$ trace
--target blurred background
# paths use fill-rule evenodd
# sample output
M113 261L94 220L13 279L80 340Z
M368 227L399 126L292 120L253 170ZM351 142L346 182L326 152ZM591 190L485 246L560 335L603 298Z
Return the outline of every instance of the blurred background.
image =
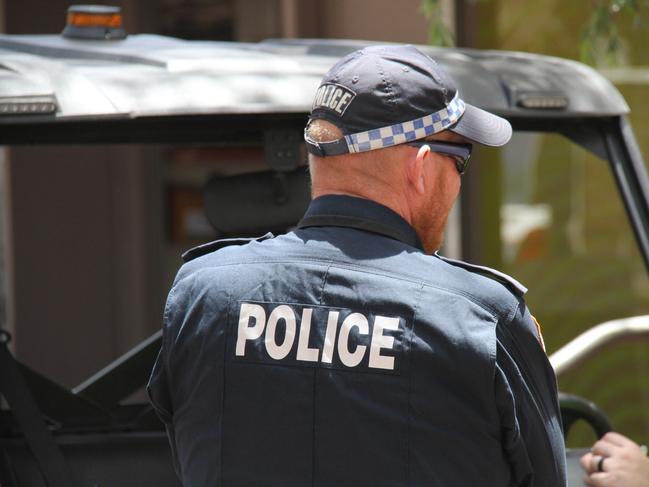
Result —
M180 262L179 254L193 245L216 237L203 214L201 190L208 176L224 156L205 148L158 146L77 146L31 147L0 147L3 223L0 228L4 272L0 308L14 336L14 349L19 359L66 386L72 387L158 329L165 296ZM504 149L479 151L467 175L451 233L456 239L448 252L469 261L500 268L531 288L526 301L542 325L548 354L589 328L610 319L649 313L649 280L607 164L559 135L527 132L517 135ZM122 6L127 33L151 33L187 39L254 42L269 38L345 38L534 52L584 61L597 68L620 89L631 108L630 118L644 156L649 157L649 5L646 1L594 0L520 2L512 0L125 0L95 3ZM649 343L623 343L591 359L586 366L561 378L560 389L593 400L609 415L615 428L638 442L649 442ZM62 29L69 0L0 0L0 32L12 34L59 33ZM252 170L262 163L263 153L252 150L229 155ZM595 438L587 428L578 426L569 439L569 446L588 446Z

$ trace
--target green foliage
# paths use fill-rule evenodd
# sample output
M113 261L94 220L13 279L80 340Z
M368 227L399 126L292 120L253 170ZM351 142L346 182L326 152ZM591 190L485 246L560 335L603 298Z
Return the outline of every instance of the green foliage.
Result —
M455 46L455 39L453 33L443 21L441 5L441 0L422 0L420 8L425 17L429 23L429 29L428 40L429 44L447 47Z
M580 61L599 67L610 67L628 64L628 43L626 37L630 36L629 26L638 31L643 28L647 29L647 16L649 12L649 0L579 0L586 7L590 7L588 19L582 29L579 43ZM420 8L429 24L429 43L434 45L447 46L455 46L454 36L450 28L444 22L442 14L442 0L421 0ZM495 0L473 0L492 4ZM551 15L551 8L547 12Z
M643 9L649 7L649 0L593 0L593 8L591 16L582 32L580 48L580 57L583 62L600 67L612 66L626 64L624 44L624 40L620 34L619 23L624 15L629 15L633 17L634 28L642 27L644 23L642 17Z

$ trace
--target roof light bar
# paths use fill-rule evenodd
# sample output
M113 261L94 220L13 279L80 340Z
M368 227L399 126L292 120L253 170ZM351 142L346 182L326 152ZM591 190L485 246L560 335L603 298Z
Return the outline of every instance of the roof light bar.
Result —
M45 114L51 114L57 112L57 106L56 99L52 96L38 97L28 96L26 97L0 97L0 116L22 115Z
M124 39L126 34L123 28L123 22L121 8L114 6L88 5L74 5L68 8L67 19L67 23L62 33L64 37L72 38L102 40L107 39Z
M536 109L565 109L568 105L568 98L562 94L540 93L528 93L526 94L521 94L518 98L517 105L523 108Z

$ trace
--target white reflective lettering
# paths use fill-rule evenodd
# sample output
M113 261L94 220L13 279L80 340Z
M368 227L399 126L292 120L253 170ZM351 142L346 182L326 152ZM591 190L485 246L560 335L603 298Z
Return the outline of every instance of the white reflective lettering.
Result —
M266 322L266 314L263 307L257 304L242 303L240 309L240 315L238 327L238 334L236 346L236 356L245 356L245 345L247 340L254 340L260 338L263 332ZM251 319L255 320L254 326L250 326Z
M399 327L399 318L392 318L381 316L375 316L369 360L369 367L390 370L394 370L394 357L386 356L381 355L381 349L392 349L394 345L394 337L382 335L385 329L392 330L397 330Z
M375 316L371 328L367 314L363 313L322 308L269 303L259 304L241 302L234 351L237 357L257 358L265 362L268 358L278 361L289 359L289 364L312 363L334 364L333 356L336 352L340 360L338 367L357 368L368 357L367 366L372 369L395 370L397 358L383 353L395 349L395 336L389 332L399 330L401 319L397 317ZM349 313L340 325L339 321L341 312ZM247 341L252 341L253 345L248 346ZM351 335L360 339L350 339Z
M315 107L321 105L323 96L326 88L326 86L321 86L317 91L314 102L313 106Z
M319 349L309 347L309 342L312 314L313 310L309 308L304 308L302 313L298 343L297 360L313 362L317 362L319 357Z
M367 347L358 345L353 353L349 349L349 337L352 327L356 326L359 330L359 334L367 335L369 331L368 319L360 313L352 313L343 321L338 340L338 353L342 363L348 367L356 367L362 361Z
M265 342L267 351L271 358L278 360L284 359L290 351L294 343L296 331L296 320L295 315L291 307L287 305L281 305L274 308L268 319L268 323L266 329ZM279 345L276 341L276 335L277 325L279 320L284 320L286 327L286 331L283 342Z
M336 88L333 93L331 98L328 104L329 108L336 110L335 109L343 92L340 88Z
M322 354L322 362L332 364L334 346L336 337L337 326L339 315L339 311L329 311L324 344Z
M342 114L344 111L352 96L352 94L346 91L340 99L335 109L336 113Z
M326 88L324 95L321 102L321 105L327 107L329 104L330 99L333 92L335 88L335 86L331 85L327 85Z

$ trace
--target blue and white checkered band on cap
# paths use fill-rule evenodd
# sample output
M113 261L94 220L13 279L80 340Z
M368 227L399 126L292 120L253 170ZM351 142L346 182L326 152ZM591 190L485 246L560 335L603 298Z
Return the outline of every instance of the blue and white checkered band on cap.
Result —
M448 129L458 121L465 111L465 103L457 94L446 107L436 112L417 119L380 128L348 135L344 137L350 154L384 148L424 138Z
M330 142L317 142L309 138L305 130L305 140L310 153L320 156L325 156L364 152L393 146L420 139L446 130L459 121L465 111L465 103L457 93L445 108L420 118L388 126L347 135L340 139Z

